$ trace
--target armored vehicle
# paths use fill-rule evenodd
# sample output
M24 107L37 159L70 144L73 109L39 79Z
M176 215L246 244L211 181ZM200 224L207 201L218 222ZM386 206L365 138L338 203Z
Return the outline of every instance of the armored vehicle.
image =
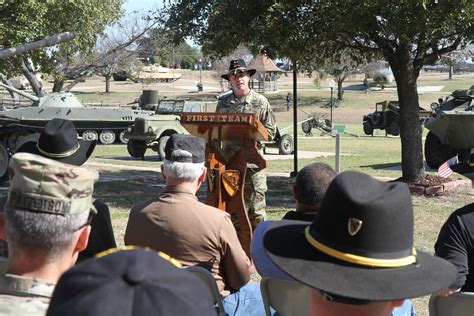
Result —
M72 93L64 92L46 93L39 97L35 96L0 83L0 85L21 95L32 101L31 106L23 107L17 107L0 111L0 137L7 140L7 144L14 153L15 149L14 142L19 135L24 135L37 132L41 130L47 122L53 118L59 118L72 120L79 134L83 139L90 140L98 140L100 144L112 144L116 142L126 143L126 139L123 136L127 129L134 121L135 117L154 115L153 111L127 109L116 107L98 106L94 107L84 106Z
M440 98L437 102L432 103L433 115L425 120L424 126L429 130L425 142L425 157L427 165L432 168L437 168L444 162L457 154L460 161L468 160L470 149L474 147L474 106L473 102L474 92L474 85L472 87L466 90L457 90L444 100Z
M149 148L157 152L160 160L165 158L164 149L169 136L175 133L189 134L180 124L180 114L183 112L210 112L214 111L217 104L215 101L211 102L179 100L164 99L159 101L154 116L136 118L134 123L124 135L128 139L127 150L131 157L143 159L146 151Z
M75 38L74 33L69 32L65 32L50 36L40 40L9 48L0 49L0 59L3 59L20 54L36 49L51 46L71 40ZM8 141L10 133L14 133L18 130L12 127L4 127L4 123L9 124L13 122L19 123L19 119L9 118L4 119L0 118L0 184L8 179L7 167L12 153L12 149L8 147ZM5 110L2 103L0 105L0 113Z
M375 107L375 111L363 117L363 130L366 135L373 135L374 129L378 129L385 130L387 135L389 134L397 137L400 133L400 128L399 105L398 101L388 101L386 100L381 102L377 102ZM421 124L426 118L430 116L432 112L424 109L420 107L419 110L420 120Z

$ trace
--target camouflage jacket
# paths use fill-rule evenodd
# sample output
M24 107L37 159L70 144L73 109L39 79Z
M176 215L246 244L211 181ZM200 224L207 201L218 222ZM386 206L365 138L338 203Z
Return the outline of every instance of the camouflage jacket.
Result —
M241 97L237 97L233 94L225 96L219 100L216 108L216 112L229 113L256 113L265 127L269 135L270 140L274 138L277 130L275 116L266 97L258 93L251 89L248 95Z
M37 279L9 274L0 275L0 315L45 315L55 286L55 283L49 283Z

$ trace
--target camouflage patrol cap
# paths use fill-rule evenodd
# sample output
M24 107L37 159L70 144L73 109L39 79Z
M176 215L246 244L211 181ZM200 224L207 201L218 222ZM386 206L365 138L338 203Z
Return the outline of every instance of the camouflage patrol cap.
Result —
M27 153L16 153L12 158L9 165L10 181L9 191L5 209L19 209L28 211L48 213L61 215L74 214L90 211L96 213L95 209L92 205L93 200L92 196L94 183L98 180L98 174L95 170L91 170L73 165L65 164L36 155Z

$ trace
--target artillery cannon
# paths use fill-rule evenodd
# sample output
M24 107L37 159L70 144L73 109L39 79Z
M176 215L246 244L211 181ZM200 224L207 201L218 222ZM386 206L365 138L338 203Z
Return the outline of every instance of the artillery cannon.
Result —
M424 126L429 130L425 142L425 157L427 165L432 168L437 168L444 162L453 156L458 155L460 162L469 159L470 149L474 147L474 106L473 102L474 94L474 85L466 90L457 90L444 100L440 98L438 101L431 104L433 115L425 120Z

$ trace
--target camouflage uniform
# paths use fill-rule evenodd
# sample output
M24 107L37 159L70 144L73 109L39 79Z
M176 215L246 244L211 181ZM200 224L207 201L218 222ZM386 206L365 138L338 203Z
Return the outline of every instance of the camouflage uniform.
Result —
M17 276L18 275L5 274L7 275L0 275L0 315L45 315L55 286L55 283L49 283L33 278Z
M263 96L251 90L248 95L241 97L237 97L233 94L222 97L217 104L216 112L227 113L256 113L265 127L269 135L270 139L274 139L277 130L275 118L274 114L267 99ZM244 198L251 224L255 228L259 223L265 219L265 210L266 206L265 197L265 192L267 191L266 176L266 169L259 169L256 165L248 164L244 192ZM229 142L225 144L223 152L226 159L230 158L239 148L235 143Z
M98 173L92 170L62 163L29 153L17 153L12 158L9 165L10 183L8 198L4 208L4 212L14 212L19 209L26 211L39 212L62 215L86 212L95 212L92 208L92 195L94 182L98 180ZM45 315L54 289L55 284L33 278L9 274L0 275L0 315ZM7 251L6 244L2 242L2 251Z

